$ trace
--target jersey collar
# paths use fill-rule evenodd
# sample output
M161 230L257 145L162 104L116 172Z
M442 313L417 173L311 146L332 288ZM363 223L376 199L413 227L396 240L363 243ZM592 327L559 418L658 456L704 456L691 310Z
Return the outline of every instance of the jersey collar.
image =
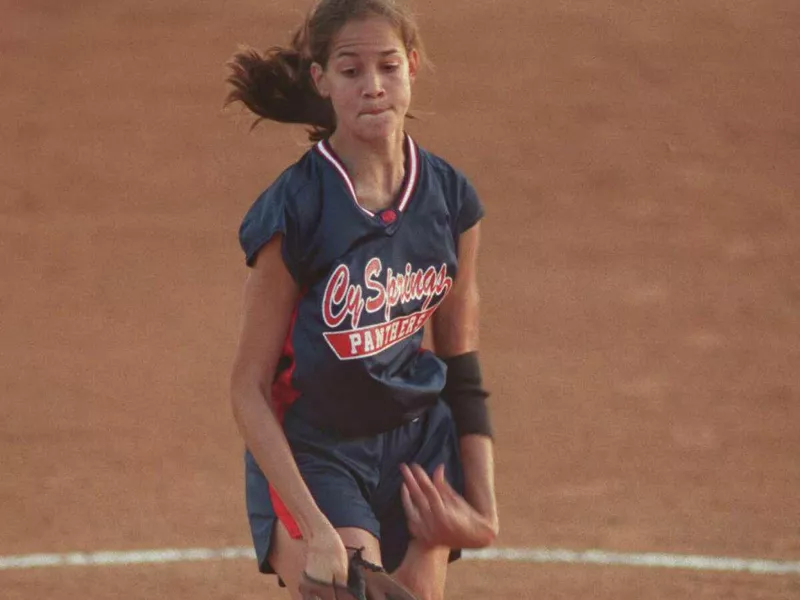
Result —
M410 201L419 179L419 162L418 149L415 143L409 135L405 133L405 147L406 173L397 199L391 208L400 213L404 211ZM332 165L342 178L357 208L370 217L375 217L376 213L365 208L359 204L353 183L344 165L332 148L327 140L322 140L316 144L316 148L323 157Z

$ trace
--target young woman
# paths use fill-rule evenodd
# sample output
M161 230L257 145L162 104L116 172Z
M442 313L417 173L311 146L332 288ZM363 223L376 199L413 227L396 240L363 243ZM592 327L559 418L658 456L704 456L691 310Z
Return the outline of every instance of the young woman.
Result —
M447 564L461 548L490 545L499 531L494 489L492 438L478 360L478 299L476 261L482 207L469 181L443 160L420 148L404 131L413 82L423 59L421 40L410 14L392 0L320 0L287 48L274 48L263 55L249 50L233 58L229 101L240 101L261 118L310 125L313 146L257 199L244 218L239 235L248 266L243 325L231 380L232 410L246 445L246 487L249 518L261 572L278 574L294 599L303 573L318 581L347 581L348 548L360 548L364 559L383 566L422 599L443 598ZM422 348L423 327L432 324L435 354Z

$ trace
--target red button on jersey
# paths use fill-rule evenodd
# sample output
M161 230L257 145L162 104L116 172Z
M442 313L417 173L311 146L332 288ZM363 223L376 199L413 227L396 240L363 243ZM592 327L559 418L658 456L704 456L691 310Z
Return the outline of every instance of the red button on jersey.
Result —
M397 214L393 209L389 209L382 212L380 216L382 221L386 224L390 224L394 222L397 218Z

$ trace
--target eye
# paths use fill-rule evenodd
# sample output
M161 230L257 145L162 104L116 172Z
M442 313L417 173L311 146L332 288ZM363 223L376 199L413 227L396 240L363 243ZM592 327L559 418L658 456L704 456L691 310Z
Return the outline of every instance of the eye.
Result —
M357 74L357 69L354 67L348 67L340 70L340 73L346 77L351 78L356 76Z
M397 71L400 67L400 63L387 63L383 65L383 70L387 72L393 72Z

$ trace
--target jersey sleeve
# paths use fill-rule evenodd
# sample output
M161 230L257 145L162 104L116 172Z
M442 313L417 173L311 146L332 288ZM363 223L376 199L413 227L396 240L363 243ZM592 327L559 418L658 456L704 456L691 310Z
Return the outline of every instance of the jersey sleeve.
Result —
M460 234L468 230L481 220L485 214L484 207L474 187L464 176L460 176L458 212L456 218L456 223L457 233Z
M278 181L261 194L245 215L239 230L239 242L245 254L246 264L252 267L260 250L277 234L282 234L282 256L287 269L296 281L301 280L301 259L298 250L300 246L298 223L293 210L293 195L288 192L287 187Z

